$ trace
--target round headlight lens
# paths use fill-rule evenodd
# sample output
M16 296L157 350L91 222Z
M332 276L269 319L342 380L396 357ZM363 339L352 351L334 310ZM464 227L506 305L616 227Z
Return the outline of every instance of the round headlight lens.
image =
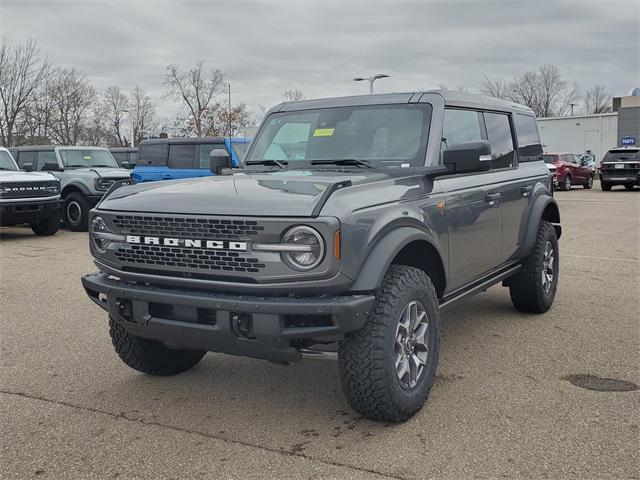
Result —
M92 218L91 225L91 239L95 249L100 253L105 253L110 243L110 241L104 238L101 238L95 234L98 233L110 233L105 222L100 216L97 216Z
M306 226L297 226L288 230L282 237L282 242L286 245L293 247L299 247L299 250L294 249L282 252L282 257L285 262L294 269L306 271L314 268L320 264L324 256L325 247L321 235L313 228Z

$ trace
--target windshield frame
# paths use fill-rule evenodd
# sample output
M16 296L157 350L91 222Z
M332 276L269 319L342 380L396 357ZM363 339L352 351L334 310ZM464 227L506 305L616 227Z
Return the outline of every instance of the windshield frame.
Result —
M62 164L65 169L84 168L121 168L117 163L113 155L108 149L100 147L90 147L80 146L78 147L61 147L57 148L59 157ZM89 165L67 165L66 160L63 154L66 152L71 152L74 151L98 151L106 153L111 159L112 165L108 166L104 166L101 162L101 166Z
M18 171L20 170L15 161L15 160L9 151L2 149L4 150L0 150L0 156L5 157L10 163L13 167L14 168L8 169L10 168L5 169L3 165L0 162L0 171Z
M354 160L368 162L373 169L391 169L399 167L423 167L426 161L430 138L434 112L434 106L428 102L410 103L399 102L392 103L345 105L294 110L273 111L265 117L247 149L241 166L248 169L259 168L281 169L275 164L253 164L247 165L247 162L260 162L261 160L251 158L259 143L260 138L265 132L274 116L303 115L315 112L349 108L354 110L377 109L398 109L405 108L422 110L424 114L419 146L415 157L411 159L357 158L338 158L334 160ZM352 165L344 164L332 164L330 159L301 159L277 160L284 164L285 170L331 170L362 169L364 165L358 165L355 161ZM318 161L329 162L320 164L314 163ZM270 162L268 158L261 161Z

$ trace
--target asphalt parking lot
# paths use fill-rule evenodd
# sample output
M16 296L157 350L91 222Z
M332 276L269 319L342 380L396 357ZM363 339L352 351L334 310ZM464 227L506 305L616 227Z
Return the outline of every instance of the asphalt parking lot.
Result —
M640 384L640 190L602 192L597 183L592 191L580 189L558 193L563 224L559 291L552 311L542 316L523 315L513 310L506 289L497 287L445 310L441 357L437 380L425 409L404 425L391 425L367 421L352 412L342 396L336 364L314 359L287 367L254 360L209 353L193 370L172 378L151 378L127 368L116 356L109 339L105 315L86 298L78 278L93 269L86 235L62 230L52 238L36 238L28 228L3 229L0 244L0 347L1 478L281 478L304 479L345 478L640 478L640 391L604 392L581 388L567 380L573 375L587 374Z

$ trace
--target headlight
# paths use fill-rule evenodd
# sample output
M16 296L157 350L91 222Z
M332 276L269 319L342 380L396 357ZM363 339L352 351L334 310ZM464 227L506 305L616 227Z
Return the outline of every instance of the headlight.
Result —
M98 253L102 254L106 253L108 247L111 242L110 236L112 235L109 231L107 226L104 220L99 216L94 216L91 222L91 228L90 235L91 241L95 249Z
M60 183L58 182L52 182L45 187L45 191L48 193L54 194L58 194L60 191Z
M320 234L313 228L306 226L296 226L286 231L282 238L283 247L290 247L280 253L284 262L294 269L306 271L314 268L320 264L323 259L325 250L324 242Z
M114 179L108 178L96 178L94 181L95 188L98 190L103 190L105 191L109 189L114 182Z

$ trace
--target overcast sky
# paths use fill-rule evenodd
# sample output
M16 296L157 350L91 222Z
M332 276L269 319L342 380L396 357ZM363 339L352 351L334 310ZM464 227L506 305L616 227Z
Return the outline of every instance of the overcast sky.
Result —
M245 102L251 111L280 102L285 89L300 88L307 98L367 93L368 84L352 82L352 76L381 72L392 76L376 83L377 93L432 88L442 84L477 90L484 75L508 77L547 62L557 65L566 80L577 81L583 89L602 83L614 96L627 94L631 88L639 85L640 1L532 1L366 1L182 1L141 0L119 1L0 0L0 31L10 43L34 37L57 64L83 70L99 90L114 84L128 89L138 84L151 94L161 114L169 115L176 110L171 101L163 98L162 83L166 66L174 62L188 67L201 58L207 66L222 69L231 85L233 103Z

